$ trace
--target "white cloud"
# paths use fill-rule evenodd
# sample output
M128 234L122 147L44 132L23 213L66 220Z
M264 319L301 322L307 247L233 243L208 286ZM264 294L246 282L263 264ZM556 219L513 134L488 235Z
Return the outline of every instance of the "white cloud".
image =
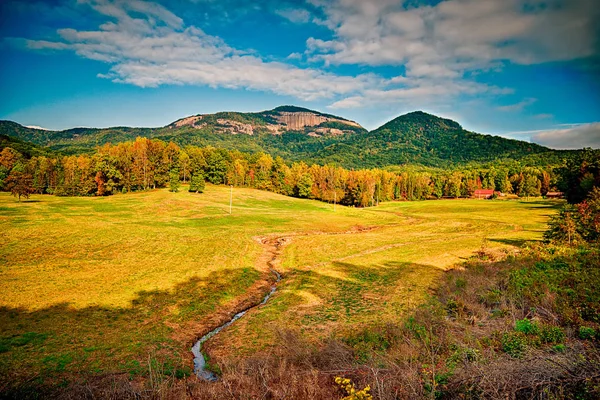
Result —
M424 107L445 101L459 94L471 95L488 94L496 95L509 94L513 90L486 85L469 81L452 80L446 81L434 80L423 78L416 78L410 79L400 76L385 81L381 88L369 88L363 91L359 95L341 99L333 103L329 108L356 108L369 105L402 103L409 103L413 107Z
M273 92L278 94L289 95L305 100L311 100L351 95L371 87L378 87L384 80L372 74L363 74L356 76L341 76L310 68L303 69L281 62L268 62L259 57L231 47L218 37L212 36L193 26L185 27L182 20L160 5L141 1L109 0L88 1L92 8L109 19L96 30L80 31L73 29L62 29L57 32L62 40L54 42L42 40L26 40L26 45L31 49L71 50L83 57L112 64L109 72L98 77L142 87L154 87L164 84L191 84L230 88L241 88Z
M475 83L472 76L482 71L492 70L500 71L506 63L527 65L552 61L572 60L593 55L597 48L596 22L600 16L597 0L445 0L434 6L399 0L311 0L327 17L320 23L332 29L333 38L329 40L309 38L306 43L307 60L317 63L322 61L325 66L349 64L404 67L405 73L396 79L400 89L362 93L360 98L342 99L332 105L336 107L354 107L383 98L398 101L408 98L425 101L435 96L443 96L447 99L461 95L505 93L510 89L490 88ZM527 99L517 104L499 107L503 111L520 111L532 103L535 99Z
M403 1L385 0L313 0L327 15L326 25L333 30L335 37L329 41L308 39L307 46L314 59L334 64L401 65L407 66L407 76L423 76L430 70L431 76L439 76L439 66L443 65L448 78L471 70L492 67L495 63L507 61L519 64L527 64L575 59L592 55L596 47L595 22L600 13L595 0L451 0L443 1L434 7L425 5L417 7L406 6Z
M530 105L531 105L537 101L537 99L533 98L526 98L520 102L513 104L502 106L497 107L497 110L507 112L521 111L526 107Z
M399 90L372 91L369 99L366 93L362 94L362 103L384 97L399 101L409 95L424 101L434 94L449 97L465 94L486 93L484 85L477 86L471 76L485 70L501 70L505 63L528 64L577 59L593 55L597 47L596 21L600 14L595 0L445 0L434 6L396 0L311 0L312 4L321 9L326 17L321 23L332 30L334 36L329 40L309 38L306 43L308 61L323 62L325 66L349 64L405 67L404 75L395 79L403 87ZM499 107L501 111L520 111L536 100L526 99L518 104ZM350 100L340 99L333 107L358 106L359 100L355 97ZM508 89L486 88L491 92L508 91ZM457 91L452 93L437 86L450 87Z
M593 45L587 31L597 10L586 0L575 0L558 7L562 0L549 0L547 7L540 7L540 0L505 0L446 0L435 6L405 6L401 0L309 0L311 10L319 9L326 18L318 20L310 11L287 4L273 11L292 22L301 23L311 21L328 27L334 34L331 40L308 38L304 55L293 53L285 60L271 61L256 54L231 47L221 39L185 22L162 5L144 0L80 0L105 18L98 28L90 30L60 29L58 40L25 40L26 47L34 50L73 51L82 57L110 64L110 70L98 77L143 87L154 87L165 84L194 85L268 91L305 100L330 99L333 109L369 105L402 103L417 107L456 98L460 96L501 95L512 91L476 82L468 74L485 69L500 68L505 61L525 63L567 59L588 55ZM389 79L373 74L345 76L328 72L328 66L339 64L404 66L405 73ZM323 61L324 67L314 63L311 68L294 66L294 60ZM528 104L517 103L503 108L518 110ZM553 26L561 35L554 35ZM568 21L559 16L571 17Z
M283 18L288 20L294 23L306 23L310 21L311 16L310 12L304 9L288 8L281 9L275 10L275 13Z
M578 125L567 129L560 129L543 131L537 132L531 137L531 141L549 147L559 149L580 149L585 147L589 147L597 149L600 148L600 122L585 124Z

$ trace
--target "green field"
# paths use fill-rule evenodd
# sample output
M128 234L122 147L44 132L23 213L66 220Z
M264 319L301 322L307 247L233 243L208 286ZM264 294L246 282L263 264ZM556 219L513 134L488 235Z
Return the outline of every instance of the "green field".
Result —
M17 381L68 380L80 373L101 374L123 372L134 376L146 374L149 364L159 363L165 372L188 373L193 363L189 348L194 340L239 308L261 299L273 278L265 262L265 248L256 238L260 236L289 237L289 244L283 248L278 267L284 276L274 297L206 344L213 361L230 352L248 354L273 344L278 329L295 329L309 338L318 339L401 318L412 307L421 304L444 270L467 258L484 246L491 251L509 251L531 240L540 240L546 221L560 203L541 201L505 201L459 200L387 203L368 209L347 208L310 200L296 199L258 190L235 188L233 192L233 214L229 215L229 188L209 185L204 194L176 193L160 190L107 197L77 198L36 195L21 203L3 192L0 196L0 385Z

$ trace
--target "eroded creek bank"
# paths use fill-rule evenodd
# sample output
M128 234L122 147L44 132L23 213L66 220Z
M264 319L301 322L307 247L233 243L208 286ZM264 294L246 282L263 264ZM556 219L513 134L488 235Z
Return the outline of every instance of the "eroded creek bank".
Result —
M274 279L269 292L258 302L244 307L234 315L204 335L197 341L193 345L191 350L194 356L194 372L199 378L214 382L218 379L216 374L207 369L206 360L202 351L202 345L207 341L242 317L251 310L266 304L271 297L276 292L278 283L284 278L278 271L284 247L291 242L293 237L317 235L347 235L364 233L387 226L372 226L368 227L356 226L346 231L336 232L325 232L319 231L299 233L293 233L282 236L263 236L253 238L263 246L263 251L257 263L260 269L269 272L273 275Z
M265 304L275 292L277 288L277 284L281 281L282 276L277 270L279 260L284 246L288 244L292 239L288 237L257 237L256 240L263 245L263 253L259 262L266 266L275 279L269 291L263 298L261 302L247 307L235 314L232 318L204 335L194 344L191 350L194 356L194 373L200 378L210 381L217 381L217 376L206 368L206 361L202 349L202 344L241 318L249 311Z

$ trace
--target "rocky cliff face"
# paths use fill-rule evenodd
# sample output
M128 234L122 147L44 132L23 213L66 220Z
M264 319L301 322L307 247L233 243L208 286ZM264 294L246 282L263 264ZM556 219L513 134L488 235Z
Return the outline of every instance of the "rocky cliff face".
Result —
M198 129L208 127L217 132L235 134L242 134L253 135L258 132L264 132L276 135L289 131L299 131L315 137L327 135L338 135L363 129L358 123L333 116L298 108L299 111L286 111L284 106L284 110L276 109L259 113L225 113L198 115L180 119L168 126L172 129L190 126ZM320 126L326 123L335 123L336 127ZM349 129L344 129L345 125Z
M217 119L217 123L220 124L215 128L222 129L222 131L227 131L233 134L243 133L244 134L253 135L254 129L252 125L226 119Z
M191 116L189 117L183 118L179 120L178 120L171 124L172 127L180 127L188 125L192 126L196 125L196 123L202 119L202 116Z

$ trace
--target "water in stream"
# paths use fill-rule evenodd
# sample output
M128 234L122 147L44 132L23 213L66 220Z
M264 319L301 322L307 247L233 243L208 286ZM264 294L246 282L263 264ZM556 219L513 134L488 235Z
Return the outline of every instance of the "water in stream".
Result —
M236 314L227 322L204 335L194 344L191 350L194 356L194 373L200 378L209 381L216 381L218 378L216 374L206 369L206 361L202 352L201 349L202 344L217 334L222 330L232 324L246 314L250 310L260 305L264 305L266 303L276 290L276 285L281 279L281 275L275 270L271 268L271 272L276 276L276 283L272 286L270 291L259 304L251 307Z

